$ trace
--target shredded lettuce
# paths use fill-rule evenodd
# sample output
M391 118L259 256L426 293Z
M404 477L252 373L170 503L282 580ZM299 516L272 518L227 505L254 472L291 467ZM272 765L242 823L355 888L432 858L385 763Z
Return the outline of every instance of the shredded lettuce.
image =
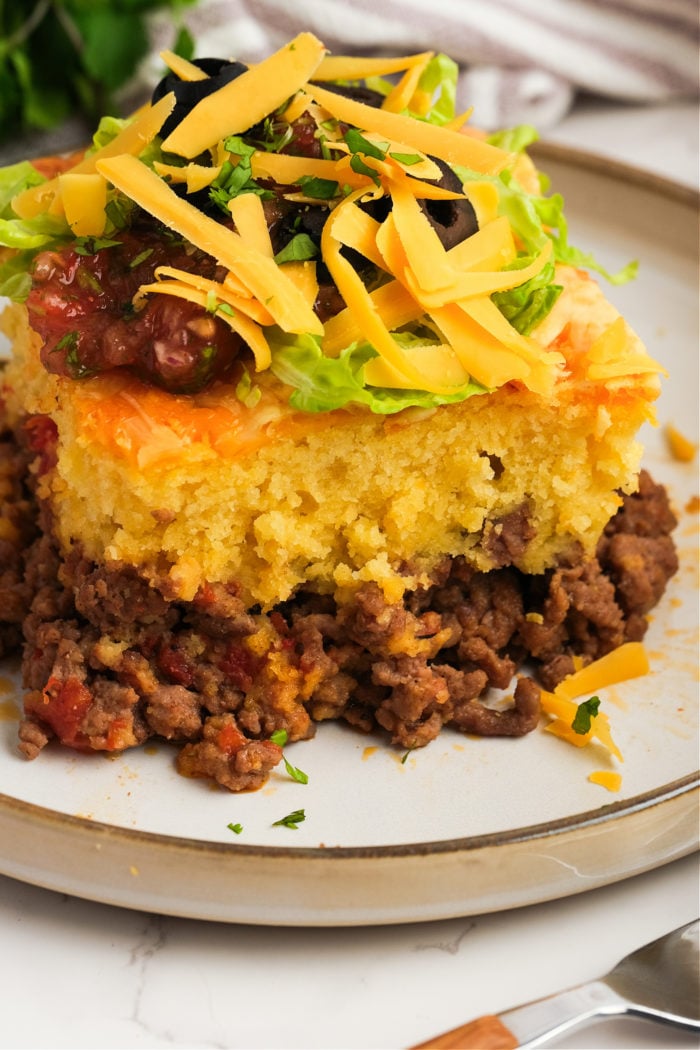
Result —
M22 162L0 169L0 245L20 251L38 249L60 238L68 235L68 226L63 218L46 214L41 214L29 219L19 219L12 208L11 201L16 195L24 190L41 184L46 180L29 162Z
M539 136L538 131L531 125L523 124L496 132L487 137L488 143L511 153L521 153L530 145L538 140Z
M101 117L96 130L93 135L91 152L97 151L107 145L130 123L130 119L126 118L123 119L108 115Z
M0 265L0 296L4 296L16 302L24 302L31 291L32 281L29 269L34 252L24 251L13 255Z
M456 95L458 75L458 67L456 62L443 53L438 53L429 62L419 80L418 89L433 97L433 102L429 112L419 118L437 125L443 125L454 119L456 110Z
M470 396L486 392L485 388L472 380L449 395L440 395L425 391L381 388L365 386L363 374L364 365L378 354L369 343L354 343L343 350L337 358L328 358L322 352L319 338L309 335L292 336L275 329L268 336L272 352L271 370L280 381L294 388L290 401L292 407L307 412L331 411L352 404L364 405L374 413L389 415L410 407L432 407L462 401ZM393 337L402 345L424 342L406 332Z
M586 253L569 243L568 236L568 227L564 213L564 201L561 194L546 196L529 194L508 169L495 176L490 176L459 166L454 169L463 182L490 180L497 185L500 201L499 212L507 217L516 235L522 242L527 253L534 254L542 249L548 238L552 241L555 259L560 262L593 270L599 273L613 285L626 283L636 276L638 265L636 261L631 262L616 273L611 273L597 261L592 254Z
M549 261L537 275L518 287L506 291L493 294L492 299L512 326L521 334L527 336L540 324L549 313L563 290L563 286L555 283L555 269L553 264ZM534 256L522 256L506 269L523 268L533 261Z
M40 184L46 181L43 175L26 160L0 169L0 217L8 219L14 216L11 206L11 201L17 194L26 189Z
M11 207L12 199L23 190L39 185L47 180L28 162L22 162L0 169L0 246L11 248L17 253L0 263L0 294L16 301L24 302L32 286L29 272L33 258L37 251L49 246L66 240L70 234L65 220L61 217L41 214L29 219L19 219Z
M41 248L53 243L58 239L68 235L68 227L64 220L58 217L47 215L38 215L30 219L0 219L0 245L20 250Z

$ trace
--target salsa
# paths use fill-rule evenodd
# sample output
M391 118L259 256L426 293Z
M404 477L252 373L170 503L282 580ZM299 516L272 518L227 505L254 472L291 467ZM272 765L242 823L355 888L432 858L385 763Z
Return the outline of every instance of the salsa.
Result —
M42 340L41 360L50 373L78 379L116 368L126 368L145 380L173 392L196 392L229 371L243 345L239 336L220 320L195 304L165 296L152 297L140 311L131 302L140 285L152 281L157 266L167 265L193 269L207 277L215 277L216 263L211 257L176 238L167 229L144 221L105 243L88 238L62 249L42 252L35 259L32 288L27 300L31 324Z

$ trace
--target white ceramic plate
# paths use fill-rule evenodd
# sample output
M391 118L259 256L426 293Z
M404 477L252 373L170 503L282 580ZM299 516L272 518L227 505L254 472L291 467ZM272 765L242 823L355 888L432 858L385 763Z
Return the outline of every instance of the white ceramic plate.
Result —
M575 749L540 731L520 740L476 740L445 731L430 747L410 754L404 762L379 739L366 738L338 725L321 726L315 741L287 748L288 759L310 775L305 786L276 771L261 792L235 796L177 776L168 746L149 747L117 757L77 756L49 748L32 764L20 759L16 750L16 709L9 677L0 711L0 871L23 880L90 899L175 915L256 924L341 925L432 920L508 908L577 893L645 871L690 852L697 846L697 537L697 466L672 460L664 443L663 424L671 421L691 439L697 434L697 322L696 199L689 191L596 158L550 147L539 149L539 161L566 199L572 242L586 247L612 270L634 257L642 262L637 282L608 292L671 374L658 409L662 428L645 432L646 465L669 489L679 515L680 570L656 612L646 641L654 666L649 676L606 690L601 696L624 756L622 791L613 795L586 780L590 770L613 767L602 752ZM294 830L273 822L302 807L307 818ZM243 825L238 836L227 827L230 823Z

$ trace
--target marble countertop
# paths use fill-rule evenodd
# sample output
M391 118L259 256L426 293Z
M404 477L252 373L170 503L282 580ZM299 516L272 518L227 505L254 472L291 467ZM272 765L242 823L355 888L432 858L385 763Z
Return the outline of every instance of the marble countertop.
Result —
M698 916L697 858L687 857L649 873L570 898L494 914L429 923L369 928L299 929L236 926L165 917L96 904L0 877L0 939L3 945L0 1046L6 1048L329 1048L405 1048L476 1016L501 1011L601 975L630 950ZM655 108L607 105L590 101L581 104L547 139L629 163L688 185L698 186L697 108L689 103ZM605 1021L556 1041L558 1048L620 1048L680 1050L699 1045L695 1037L638 1021Z

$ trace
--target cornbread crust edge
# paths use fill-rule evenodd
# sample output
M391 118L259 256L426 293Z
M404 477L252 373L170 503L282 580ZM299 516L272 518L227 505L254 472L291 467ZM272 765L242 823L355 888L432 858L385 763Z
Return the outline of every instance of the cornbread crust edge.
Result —
M8 309L2 322L16 353L6 372L4 395L10 416L46 412L57 424L59 436L57 468L43 479L41 495L51 503L58 538L66 551L76 541L94 561L121 561L138 567L147 577L170 577L174 596L189 601L203 583L235 582L246 604L271 607L303 585L341 600L363 583L377 582L388 601L399 601L405 590L418 587L442 556L460 556L482 572L496 566L492 545L506 516L522 512L528 535L509 561L523 572L539 574L578 547L591 554L605 525L620 504L620 493L634 490L643 449L634 435L651 415L660 384L655 374L631 376L605 384L587 381L581 367L588 347L618 315L594 282L576 270L559 267L565 291L535 338L564 352L569 367L549 398L510 386L430 411L409 410L392 417L336 412L289 436L271 427L268 439L234 457L221 454L203 440L183 440L176 456L139 465L90 420L90 398L100 398L102 377L75 382L46 374L38 359L38 345L21 306ZM629 329L630 346L642 345Z

